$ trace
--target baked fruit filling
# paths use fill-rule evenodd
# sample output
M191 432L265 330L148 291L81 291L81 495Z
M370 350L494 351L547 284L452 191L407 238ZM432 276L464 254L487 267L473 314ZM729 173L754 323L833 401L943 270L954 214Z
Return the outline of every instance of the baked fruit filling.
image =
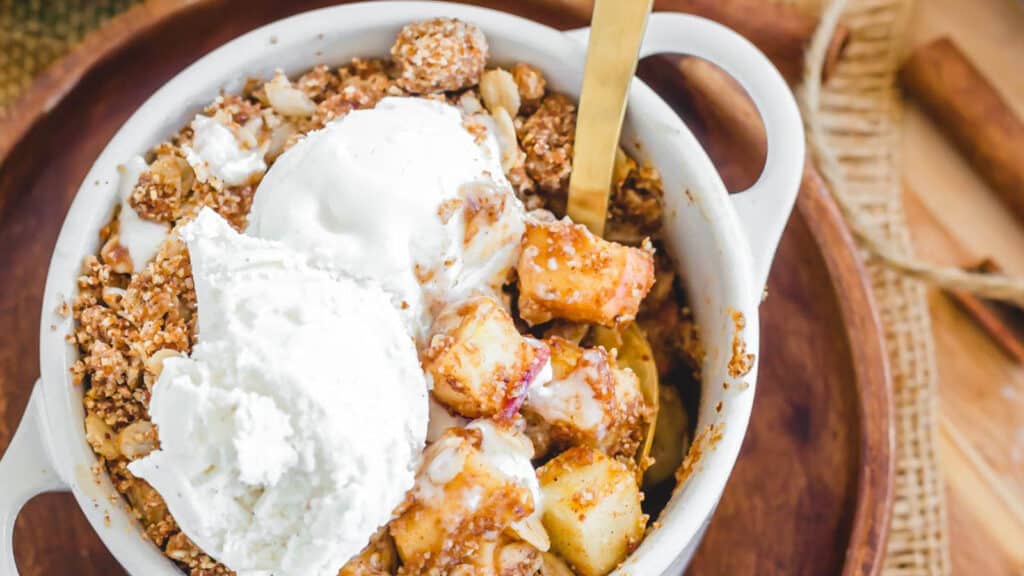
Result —
M663 381L676 382L699 366L703 352L672 263L659 249L663 187L656 170L618 152L606 240L564 217L576 119L573 100L547 89L542 71L527 63L490 63L486 36L474 24L446 18L408 24L398 34L388 59L357 58L339 67L320 65L299 76L249 80L241 94L222 94L176 134L123 166L120 202L100 234L100 251L84 260L72 309L76 325L69 338L81 353L71 372L84 391L86 439L152 542L191 576L235 573L210 550L203 551L177 522L160 492L128 467L161 449L161 434L149 411L166 362L188 358L201 337L191 247L180 233L208 208L242 234L257 227L250 217L265 176L288 151L363 110L406 107L394 99L428 100L458 113L462 127L480 147L492 146L503 196L490 184L464 186L436 209L439 227L458 220L460 262L431 267L416 262L414 288L424 301L407 299L404 285L389 293L410 329L430 397L430 427L412 488L361 552L339 568L342 575L604 575L614 570L641 541L648 524L644 500L636 456L652 416L635 373L618 363L615 353L593 343L591 327L619 329L636 320L648 333ZM688 431L677 392L667 384L676 422L658 426L659 434L682 436ZM470 278L479 288L462 293ZM671 466L654 480L671 476Z

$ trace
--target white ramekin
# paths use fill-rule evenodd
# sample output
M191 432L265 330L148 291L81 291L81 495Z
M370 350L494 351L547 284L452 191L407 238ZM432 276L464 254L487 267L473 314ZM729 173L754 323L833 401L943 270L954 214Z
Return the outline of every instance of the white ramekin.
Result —
M586 28L567 33L498 11L453 4L421 2L378 2L343 5L301 14L252 31L209 53L171 80L143 104L110 141L86 177L66 217L49 266L40 326L40 377L24 417L0 465L0 570L16 575L11 540L16 512L31 496L45 491L70 490L101 539L130 573L151 576L181 574L155 546L140 537L140 529L105 475L93 475L97 461L84 436L82 390L72 383L69 370L78 353L63 337L72 329L72 320L55 313L61 303L73 298L82 258L97 251L98 232L115 206L119 164L168 137L222 90L238 90L246 76L266 76L277 67L294 74L319 63L340 63L354 56L385 56L398 29L407 22L438 16L458 17L481 26L490 42L493 63L524 61L542 68L552 88L578 97L585 57ZM691 16L658 12L650 18L642 55L670 52L697 55L718 64L738 80L755 101L768 133L767 162L760 179L747 191L730 197L709 159L686 126L661 99L637 79L632 87L622 144L658 167L664 179L666 244L680 267L706 348L698 431L714 424L721 426L721 439L705 449L696 470L675 493L656 526L617 573L641 575L676 573L688 561L721 495L739 451L751 412L757 367L738 379L727 373L735 329L733 311L742 313L747 323L740 336L752 353L758 350L758 307L771 259L796 195L804 161L802 124L790 90L768 60L744 38L714 22Z

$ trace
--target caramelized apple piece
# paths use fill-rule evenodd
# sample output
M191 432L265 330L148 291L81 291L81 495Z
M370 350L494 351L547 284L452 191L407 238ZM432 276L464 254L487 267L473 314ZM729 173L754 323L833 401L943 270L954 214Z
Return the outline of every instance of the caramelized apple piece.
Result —
M562 220L553 222L528 222L517 267L520 293L518 303L520 316L532 326L555 318L612 326L632 320L636 315L641 301L652 287L654 280L654 264L651 250L629 247L602 240L583 226Z
M585 348L559 337L552 337L545 341L551 352L552 381L530 387L523 409L529 427L528 434L534 442L538 455L545 453L550 445L565 447L582 445L597 449L611 456L633 458L643 438L644 424L649 415L639 387L638 377L630 370L618 367L614 356L601 347Z
M446 309L435 320L430 343L422 358L423 369L433 378L433 394L438 401L459 414L471 418L498 416L511 417L516 411L526 388L545 364L548 354L546 348L537 341L530 342L518 332L511 317L496 301L488 297L478 297Z
M390 526L403 566L403 574L446 573L473 556L485 536L500 534L517 522L530 517L534 512L538 487L530 459L533 450L528 441L518 430L489 421L477 421L464 429L448 429L439 440L427 448L410 501ZM529 477L521 477L512 471L524 471Z

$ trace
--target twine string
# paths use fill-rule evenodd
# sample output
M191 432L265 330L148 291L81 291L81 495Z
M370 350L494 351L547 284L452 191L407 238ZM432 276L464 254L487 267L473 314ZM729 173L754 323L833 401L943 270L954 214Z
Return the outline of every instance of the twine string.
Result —
M798 99L804 116L809 150L831 194L846 220L853 235L875 260L906 275L942 288L963 290L986 298L1011 302L1024 306L1024 279L998 274L970 272L951 266L941 266L916 258L881 236L866 214L855 202L837 156L827 141L821 114L822 74L829 44L847 4L847 0L833 0L824 10L818 27L807 50L802 84Z

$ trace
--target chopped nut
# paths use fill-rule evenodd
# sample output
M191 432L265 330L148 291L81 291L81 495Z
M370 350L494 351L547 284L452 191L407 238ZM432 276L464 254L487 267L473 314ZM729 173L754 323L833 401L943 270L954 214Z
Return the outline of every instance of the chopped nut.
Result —
M303 75L295 82L295 86L315 102L321 101L329 94L337 90L339 83L339 77L334 73L325 65L322 64L317 66L312 70Z

